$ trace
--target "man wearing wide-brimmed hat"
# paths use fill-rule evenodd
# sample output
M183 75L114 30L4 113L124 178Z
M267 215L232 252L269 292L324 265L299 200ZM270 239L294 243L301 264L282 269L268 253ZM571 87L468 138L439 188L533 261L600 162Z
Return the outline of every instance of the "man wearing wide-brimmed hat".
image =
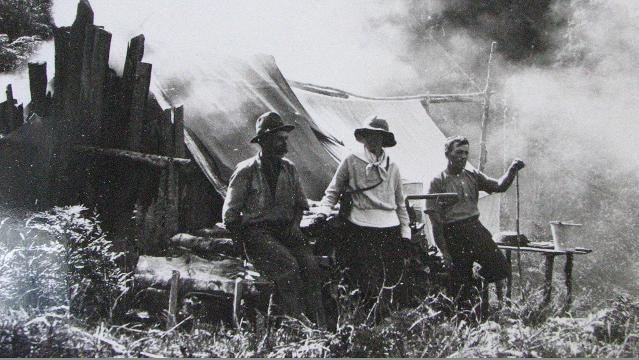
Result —
M362 126L354 131L355 139L364 144L363 148L345 157L338 168L322 199L318 221L326 218L343 193L348 193L352 198L351 210L346 214L342 211L346 225L344 231L345 239L337 252L339 262L349 269L348 274L351 285L357 286L366 298L374 300L380 292L384 275L387 286L392 285L397 281L401 272L405 254L403 250L411 238L411 233L399 169L383 148L396 146L395 135L389 131L388 121L377 116L371 116L363 121Z
M250 142L260 144L261 152L257 155L239 163L231 176L223 208L223 222L243 243L250 261L261 271L275 282L278 295L278 301L283 313L296 317L303 313L315 319L319 325L324 326L324 312L321 301L320 270L313 254L299 228L303 212L309 206L301 185L299 176L293 163L284 157L287 152L287 139L294 126L284 123L280 115L274 112L266 112L257 119L255 136Z

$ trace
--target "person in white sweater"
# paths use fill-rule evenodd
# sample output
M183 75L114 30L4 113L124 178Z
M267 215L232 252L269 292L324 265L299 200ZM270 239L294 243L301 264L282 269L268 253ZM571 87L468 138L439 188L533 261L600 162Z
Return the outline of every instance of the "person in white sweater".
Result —
M326 218L344 193L350 193L353 205L347 214L343 214L345 226L342 232L343 237L337 247L337 259L342 266L347 268L347 278L352 286L357 286L365 298L372 299L380 295L381 286L391 287L400 281L404 264L405 250L410 245L411 231L409 225L409 216L406 209L399 168L384 150L385 147L391 147L396 145L394 134L389 131L388 122L376 116L372 116L364 121L364 125L354 131L355 138L364 145L360 152L356 152L345 157L339 166L321 201L317 221L321 222Z

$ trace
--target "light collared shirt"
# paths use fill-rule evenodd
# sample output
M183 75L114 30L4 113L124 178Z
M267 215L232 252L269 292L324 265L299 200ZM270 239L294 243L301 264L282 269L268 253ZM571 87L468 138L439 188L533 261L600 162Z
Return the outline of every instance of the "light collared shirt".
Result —
M305 209L308 209L308 203L301 184L298 174L294 165L290 160L282 157L281 165L274 194L272 193L267 177L264 172L262 160L259 155L240 162L237 166L230 179L226 197L223 206L223 221L225 225L253 225L265 223L276 224L288 224Z
M430 184L428 194L439 193L457 193L457 198L455 202L444 204L435 199L430 199L426 200L426 212L430 211L439 213L444 223L450 223L467 219L479 215L478 203L479 191L484 191L490 193L498 191L498 181L476 170L469 170L465 169L459 174L452 174L446 169L433 179Z

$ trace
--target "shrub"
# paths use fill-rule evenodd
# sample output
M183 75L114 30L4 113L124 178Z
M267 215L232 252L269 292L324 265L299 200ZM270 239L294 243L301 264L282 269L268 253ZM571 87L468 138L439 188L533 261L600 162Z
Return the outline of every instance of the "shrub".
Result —
M16 229L4 229L5 245L0 247L1 262L0 285L4 290L0 295L0 301L8 305L22 306L37 313L58 307L64 308L73 315L88 321L111 318L115 307L126 292L129 276L118 268L116 260L124 254L112 251L112 244L101 229L97 216L91 214L82 206L56 207L49 211L36 213L30 216L23 227Z

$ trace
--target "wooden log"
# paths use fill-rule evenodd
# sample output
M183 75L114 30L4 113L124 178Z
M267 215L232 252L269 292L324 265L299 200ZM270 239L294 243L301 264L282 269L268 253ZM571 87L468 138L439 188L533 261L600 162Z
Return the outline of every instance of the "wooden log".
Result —
M345 98L353 97L356 98L370 100L383 100L387 101L406 100L426 100L431 103L464 102L475 102L482 103L485 92L480 92L457 94L422 94L407 96L378 97L364 96L337 89L331 87L321 86L295 81L291 81L291 86L294 87L327 95L336 97Z
M46 95L47 81L46 62L28 62L28 70L30 87L31 101L30 111L42 116L46 116L47 104L47 93Z
M128 149L135 151L145 150L142 147L145 128L145 108L149 90L152 65L147 63L139 63L136 69L132 90L128 121L128 139L127 144Z
M164 168L168 166L172 163L178 166L178 169L184 169L188 171L193 171L197 169L190 169L193 167L197 168L197 165L194 164L191 159L179 158L173 158L161 155L149 154L127 150L107 148L100 148L92 146L80 145L73 146L73 151L85 153L90 155L112 157L160 168Z
M235 294L235 279L239 276L243 277L245 282L245 293L256 293L265 289L272 288L273 284L270 280L262 276L257 272L245 267L243 260L237 259L220 257L217 261L207 260L194 255L187 255L170 258L141 255L134 272L136 287L154 287L160 289L169 289L173 271L176 270L180 272L179 287L181 294L194 291L224 294L230 298Z
M170 245L177 246L191 250L197 255L206 258L217 256L220 254L236 257L240 257L241 253L232 239L228 237L216 238L196 236L184 233L180 233L171 237Z
M172 270L172 276L170 282L169 302L168 309L167 325L167 329L171 329L176 325L177 321L177 310L178 298L179 286L180 272L176 270Z
M175 157L186 157L185 145L184 140L184 106L180 106L174 109L174 141Z
M545 269L544 292L544 299L543 301L544 305L550 304L552 291L552 282L553 272L554 260L554 256L550 254L545 254Z
M428 97L428 102L432 104L437 103L446 103L467 102L473 102L478 103L483 101L477 99L475 95L448 95L446 96L434 96Z

